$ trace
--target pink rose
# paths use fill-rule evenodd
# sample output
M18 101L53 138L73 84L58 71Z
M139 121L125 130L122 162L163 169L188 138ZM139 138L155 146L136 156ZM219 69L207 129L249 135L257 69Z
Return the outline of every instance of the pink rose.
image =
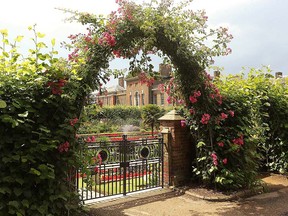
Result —
M193 96L190 96L189 99L191 103L196 103L197 102L197 98Z
M224 147L224 143L223 142L219 142L216 144L220 147Z
M232 118L233 116L234 118L234 111L230 110L228 112Z
M221 113L220 118L223 120L229 117L228 116L228 115L224 113Z
M210 115L205 113L205 114L202 115L201 123L204 124L208 124L209 121L211 116Z
M186 121L185 120L181 120L181 127L186 127Z

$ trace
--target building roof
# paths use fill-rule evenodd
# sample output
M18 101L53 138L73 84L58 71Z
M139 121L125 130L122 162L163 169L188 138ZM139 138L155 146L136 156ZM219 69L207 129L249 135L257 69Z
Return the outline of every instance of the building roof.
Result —
M106 88L107 94L111 93L110 94L123 91L125 91L127 90L123 87L119 85L115 85L115 86L108 87ZM93 95L98 95L99 91L97 90L98 91L94 91L90 94Z
M112 86L107 88L106 89L108 93L113 92L123 91L127 90L123 87L119 85L114 85L116 86Z

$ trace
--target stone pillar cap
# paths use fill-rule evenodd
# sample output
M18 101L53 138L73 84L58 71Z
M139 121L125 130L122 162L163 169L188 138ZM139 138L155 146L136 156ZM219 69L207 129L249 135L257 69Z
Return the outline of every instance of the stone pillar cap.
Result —
M185 118L180 115L179 114L176 110L172 110L166 114L158 119L158 120L162 121L160 120L169 120L173 121L178 120L185 120Z

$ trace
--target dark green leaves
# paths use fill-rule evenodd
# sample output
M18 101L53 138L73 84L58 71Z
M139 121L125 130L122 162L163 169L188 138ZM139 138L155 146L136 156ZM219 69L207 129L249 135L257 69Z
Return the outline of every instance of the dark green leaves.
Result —
M17 47L10 43L8 38L4 38L5 48L0 45L0 49L6 49L0 57L0 160L0 215L66 215L68 211L72 212L79 208L78 201L75 191L70 189L65 179L69 168L79 166L75 152L71 150L64 155L60 154L57 149L58 145L66 141L71 144L71 149L76 150L77 146L75 141L76 125L72 128L69 123L72 118L79 118L79 114L82 107L79 103L85 95L80 88L79 77L73 65L68 65L66 61L58 59L52 56L58 52L53 49L47 53L41 51L46 45L38 39L33 39L35 47L29 47L29 56L24 56L17 51ZM62 95L54 94L49 84L61 81ZM31 28L37 38L45 36ZM51 201L51 196L64 197L56 201ZM2 36L7 37L7 31L0 30ZM21 41L23 37L17 37L15 43ZM51 45L55 45L54 39ZM72 205L69 201L74 200Z

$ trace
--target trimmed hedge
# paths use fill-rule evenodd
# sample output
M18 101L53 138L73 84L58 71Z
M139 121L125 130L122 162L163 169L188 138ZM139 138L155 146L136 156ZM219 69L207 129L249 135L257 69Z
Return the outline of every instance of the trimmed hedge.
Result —
M111 119L111 120L115 119L119 119L119 118L124 120L131 119L141 119L141 108L132 106L116 106L100 107L94 104L85 107L84 111L84 115L86 115L82 117L86 120L91 119L99 120L106 119Z

